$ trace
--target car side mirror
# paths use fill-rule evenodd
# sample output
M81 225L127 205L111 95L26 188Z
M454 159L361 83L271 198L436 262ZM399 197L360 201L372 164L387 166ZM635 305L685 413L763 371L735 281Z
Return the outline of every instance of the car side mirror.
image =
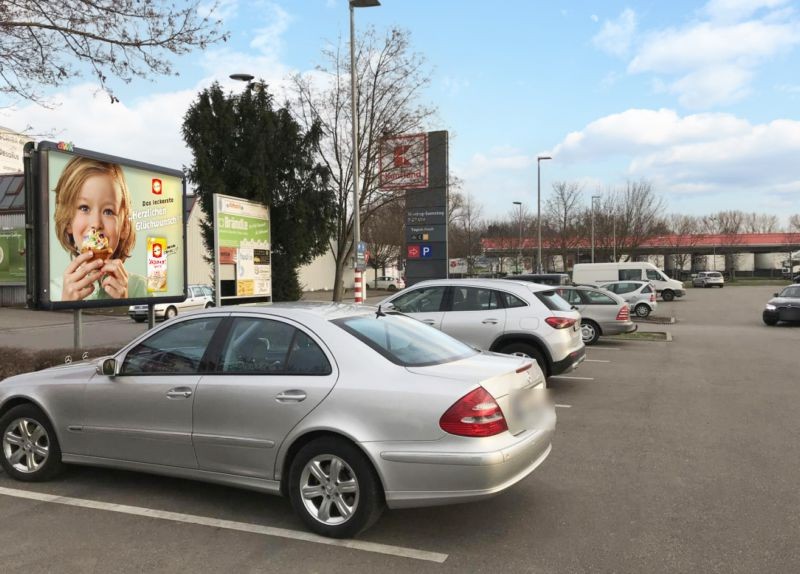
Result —
M774 295L774 297L779 297L779 293L777 292L775 292Z
M386 302L388 303L383 303L381 306L383 311L391 311L395 310L395 306L390 302Z
M99 366L98 373L109 377L114 377L117 373L117 369L116 362L114 358L105 358Z

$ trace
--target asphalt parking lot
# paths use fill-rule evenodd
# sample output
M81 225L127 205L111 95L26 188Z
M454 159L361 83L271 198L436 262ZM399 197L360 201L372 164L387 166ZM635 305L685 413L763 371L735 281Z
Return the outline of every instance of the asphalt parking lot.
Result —
M574 373L550 381L560 417L550 458L526 480L491 500L475 504L386 512L378 524L354 542L323 541L307 534L285 499L230 488L126 472L73 467L54 482L33 484L16 483L0 472L0 563L2 572L301 572L346 571L485 572L800 572L800 493L796 478L800 469L799 378L800 326L765 327L760 312L776 287L731 287L720 290L689 289L686 299L659 304L658 314L677 317L673 325L642 325L641 330L670 330L672 342L603 341L588 350L586 362Z

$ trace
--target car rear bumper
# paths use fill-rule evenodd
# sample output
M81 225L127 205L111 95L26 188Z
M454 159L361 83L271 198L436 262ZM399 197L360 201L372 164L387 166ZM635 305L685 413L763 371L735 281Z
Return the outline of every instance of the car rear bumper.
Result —
M378 452L380 472L384 480L386 501L389 508L404 508L441 505L475 501L498 494L523 479L536 469L549 456L554 428L525 431L522 439L499 450L475 453L454 452L382 451ZM556 421L553 414L553 428Z
M570 353L567 357L562 360L553 362L550 371L550 376L562 374L570 372L576 369L580 363L584 361L586 352L585 346L583 346L577 350Z
M143 308L129 308L128 312L128 316L133 319L140 318L147 318L148 314L148 310L146 306ZM166 310L155 308L154 313L156 318L163 318Z
M608 336L623 334L637 331L639 325L631 321L623 322L605 323L601 325L602 334Z

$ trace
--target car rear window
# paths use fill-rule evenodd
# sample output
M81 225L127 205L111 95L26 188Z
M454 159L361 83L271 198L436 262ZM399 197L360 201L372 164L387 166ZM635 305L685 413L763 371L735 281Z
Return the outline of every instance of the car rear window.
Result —
M547 308L553 311L572 311L571 305L560 296L554 291L544 291L536 292L535 295Z
M338 319L332 322L392 362L404 366L427 366L445 363L476 355L478 351L440 331L409 317L394 314L379 316L361 316Z

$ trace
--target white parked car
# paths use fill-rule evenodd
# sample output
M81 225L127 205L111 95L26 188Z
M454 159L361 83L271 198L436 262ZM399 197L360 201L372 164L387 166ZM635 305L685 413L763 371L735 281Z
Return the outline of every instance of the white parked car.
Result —
M176 303L161 303L154 306L155 316L157 320L164 320L172 318L181 313L207 308L214 306L213 289L208 285L191 285L187 287L187 297L185 301ZM143 322L147 319L148 305L134 305L129 307L128 314L131 318L137 322Z
M406 285L403 279L401 278L386 276L381 276L371 282L371 285L378 289L385 289L389 291L398 291L404 289Z
M704 272L699 272L692 280L693 287L700 287L704 288L717 286L723 289L724 285L724 276L718 271L708 271Z
M649 282L637 281L617 281L603 284L601 288L617 295L627 301L631 309L636 316L643 318L647 317L656 310L657 306L655 288Z
M610 263L600 263L578 264L574 265L572 278L574 284L587 284L600 285L611 282L620 281L642 281L651 283L664 301L671 301L677 297L683 297L686 292L682 282L667 277L662 270L647 262L612 262Z
M411 316L479 349L534 358L547 377L573 371L585 359L585 348L581 335L580 314L555 292L553 287L522 281L499 279L442 279L420 282L382 301L381 305Z

